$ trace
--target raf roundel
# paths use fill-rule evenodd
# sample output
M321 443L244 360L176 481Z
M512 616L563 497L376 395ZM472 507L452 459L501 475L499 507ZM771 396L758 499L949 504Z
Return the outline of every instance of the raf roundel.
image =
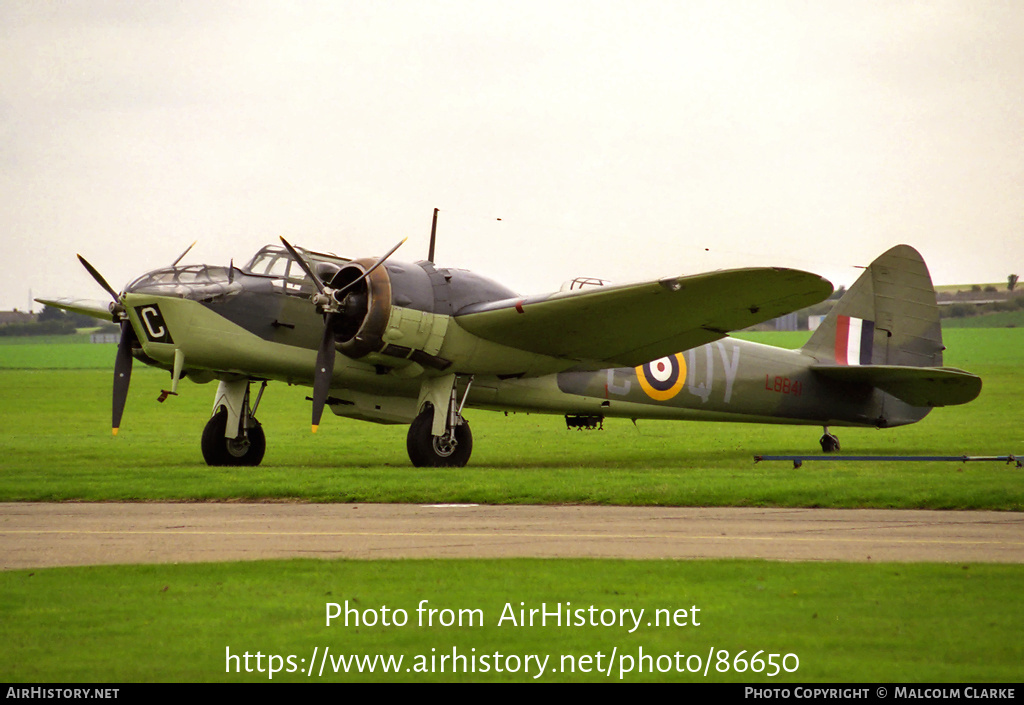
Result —
M686 376L686 364L681 353L676 354L646 363L636 368L636 372L639 383L644 392L651 398L658 401L668 400L676 396L683 388Z

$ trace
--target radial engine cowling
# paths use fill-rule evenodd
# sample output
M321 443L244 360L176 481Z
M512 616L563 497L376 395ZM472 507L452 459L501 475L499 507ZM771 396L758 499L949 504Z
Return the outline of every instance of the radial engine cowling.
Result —
M334 332L337 350L348 357L384 367L403 368L413 363L435 369L446 369L450 362L438 356L448 328L449 316L427 310L435 305L427 273L418 266L389 264L378 268L351 289L342 293L343 312L334 317ZM334 275L329 284L332 289L339 289L360 278L375 261L364 259L347 264Z
M392 292L390 279L385 267L379 267L352 288L341 293L342 312L334 318L333 329L337 350L348 357L361 358L371 353L378 352L385 346L383 339L391 313ZM374 260L363 259L354 261L341 268L332 278L328 286L333 289L340 289L362 277Z

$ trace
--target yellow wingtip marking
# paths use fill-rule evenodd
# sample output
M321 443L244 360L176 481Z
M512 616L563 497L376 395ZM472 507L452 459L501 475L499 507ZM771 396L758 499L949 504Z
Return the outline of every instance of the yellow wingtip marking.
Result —
M312 425L312 433L316 433L318 430L318 425L314 425L316 424Z
M117 437L119 429L118 427L113 427L112 430L112 435Z

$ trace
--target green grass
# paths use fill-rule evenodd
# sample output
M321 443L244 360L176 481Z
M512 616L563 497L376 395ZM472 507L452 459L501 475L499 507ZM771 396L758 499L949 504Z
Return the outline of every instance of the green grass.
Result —
M116 353L116 344L45 343L34 342L0 346L0 369L33 370L77 369L86 370L113 369L113 363Z
M319 653L404 656L403 672L350 675L277 673L273 681L531 681L536 673L405 673L419 656L463 655L548 656L547 673L537 681L620 682L620 671L639 655L716 655L708 674L675 672L675 658L659 661L668 673L624 673L621 681L732 682L1019 682L1024 651L1018 636L1024 624L1020 566L887 564L872 565L707 561L490 560L468 561L322 561L298 560L185 566L167 565L75 568L0 573L0 639L5 646L0 681L125 682L269 681L267 654L295 655L294 666L304 669L318 647ZM508 602L513 608L581 609L645 609L639 627L577 626L497 624ZM760 652L796 655L799 669L774 676L717 671L721 651L748 659ZM326 626L326 603L347 603L362 613L406 610L406 626L345 626L342 618ZM423 599L434 609L480 609L483 625L418 626L416 608ZM563 672L562 656L595 656L601 652L606 667L613 653L612 674ZM233 655L264 653L263 673L226 673L228 648ZM647 626L656 609L688 610L685 626Z
M585 503L596 504L881 507L1024 510L1024 484L1020 470L1000 463L812 463L795 470L789 463L753 463L754 454L804 454L816 452L819 428L733 424L607 420L603 432L567 431L560 417L471 411L475 441L474 456L468 468L427 470L410 467L405 450L405 428L330 417L315 436L308 433L308 389L271 384L259 409L268 439L268 453L260 468L207 468L200 455L199 438L211 406L214 387L183 382L180 395L158 405L156 397L168 384L167 373L137 365L121 435L113 439L109 432L111 361L105 359L99 369L67 370L81 346L69 346L35 357L47 370L0 370L0 421L5 429L0 462L0 500L163 500L295 499L311 501L380 502ZM968 405L936 410L918 425L890 430L838 429L847 453L883 455L1024 455L1024 427L1021 423L1023 330L951 331L949 363L980 373L986 381L982 397ZM112 359L114 346L86 346L104 348ZM1 361L14 348L0 348Z

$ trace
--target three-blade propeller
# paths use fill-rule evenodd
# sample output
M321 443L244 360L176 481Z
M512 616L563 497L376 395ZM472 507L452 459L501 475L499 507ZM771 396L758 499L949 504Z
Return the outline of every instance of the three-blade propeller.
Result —
M109 293L114 302L110 309L114 320L120 324L121 332L115 361L112 408L112 434L117 436L126 403L133 365L132 347L136 341L136 335L128 319L122 299L95 267L79 254L78 259L98 284ZM171 266L175 267L195 245L195 241L174 260Z
M333 289L324 283L305 259L285 238L281 237L281 241L294 259L313 282L319 292L312 297L313 302L322 307L324 314L324 332L318 349L314 374L312 420L312 432L317 433L332 381L336 350L335 345L335 329L345 312L348 292L361 282L365 280L393 254L408 238L402 240L381 257L360 276L353 281L337 289Z
M126 403L131 376L133 361L131 351L135 336L133 328L128 320L120 297L98 271L82 256L78 255L79 260L98 284L112 296L114 302L111 311L116 320L120 323L121 331L115 362L112 401L112 434L117 436Z

